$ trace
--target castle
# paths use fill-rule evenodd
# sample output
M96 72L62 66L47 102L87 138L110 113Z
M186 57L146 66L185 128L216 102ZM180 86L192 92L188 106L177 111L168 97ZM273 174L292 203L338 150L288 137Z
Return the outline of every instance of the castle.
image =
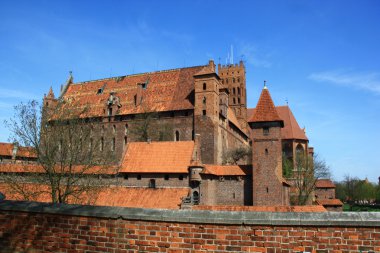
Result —
M293 162L297 154L312 155L313 149L308 146L308 139L296 120L288 106L275 106L268 89L265 85L255 108L247 108L245 68L244 63L216 66L212 60L206 65L160 71L75 83L71 74L57 99L51 89L42 101L44 108L54 109L61 100L65 102L65 110L77 112L83 123L90 122L95 123L89 142L96 138L99 142L99 151L110 151L114 154L117 170L109 173L121 180L121 187L117 193L118 197L99 194L99 204L114 199L113 205L151 207L148 205L165 208L190 207L195 205L210 206L230 205L243 206L289 206L290 184L283 178L282 165L283 158ZM251 155L232 164L226 164L225 158L227 151L233 151L239 148L250 150ZM140 131L141 127L145 127L143 139ZM150 199L150 204L141 200L140 199Z

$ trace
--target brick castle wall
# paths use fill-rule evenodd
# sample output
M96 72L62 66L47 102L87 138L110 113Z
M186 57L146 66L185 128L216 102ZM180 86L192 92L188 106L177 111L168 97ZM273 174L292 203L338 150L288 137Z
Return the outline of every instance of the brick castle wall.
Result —
M313 252L321 253L370 252L380 252L380 214L360 213L280 213L218 212L181 210L177 211L144 209L58 205L6 201L0 204L0 252L170 252L174 253L197 252Z

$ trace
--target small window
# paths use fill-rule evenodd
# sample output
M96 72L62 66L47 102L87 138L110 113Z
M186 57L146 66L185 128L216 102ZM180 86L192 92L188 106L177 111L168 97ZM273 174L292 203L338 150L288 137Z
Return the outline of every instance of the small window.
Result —
M129 134L128 133L128 124L125 124L125 135Z
M113 132L115 135L116 131L116 125L113 125Z
M180 140L179 133L179 132L178 129L175 133L175 141L179 141Z
M128 174L124 174L123 178L126 180L128 180Z
M149 188L156 188L156 183L155 179L150 179L149 184Z
M265 136L269 135L269 127L264 127L263 130L263 135Z
M115 151L116 141L114 137L112 140L111 151Z
M169 180L169 175L165 175L164 178L165 180Z
M108 108L108 116L112 116L112 108L110 108L112 107Z
M124 145L123 143L124 147L127 145L128 139L126 135L124 138Z
M238 76L237 81L238 82L240 82L240 78Z
M237 198L236 197L235 193L233 193L233 199Z
M103 151L104 147L104 139L105 138L101 137L100 142L100 151Z
M240 95L240 88L238 86L237 90L239 95Z
M233 78L233 83L235 83L235 78Z
M233 98L233 104L236 104L236 100L237 99Z
M240 98L238 98L238 104L240 104Z
M206 83L203 83L203 90L206 90L207 86Z
M137 175L137 180L141 180L142 176L141 175Z
M236 94L236 90L237 89L233 88L233 94Z
M206 104L206 97L203 97L203 104Z
M183 175L179 175L179 178L178 179L182 181L184 179Z
M269 193L269 189L270 188L266 187L266 192Z
M265 155L268 155L269 151L268 153L268 149L265 149Z
M134 95L134 105L137 106L137 95Z
M202 113L204 117L206 114L206 110L203 110Z

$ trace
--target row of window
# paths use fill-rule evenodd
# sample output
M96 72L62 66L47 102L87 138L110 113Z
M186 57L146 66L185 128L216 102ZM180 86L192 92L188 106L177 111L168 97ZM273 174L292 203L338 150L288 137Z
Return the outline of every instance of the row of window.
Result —
M226 79L222 79L221 81L223 85L225 83L228 84L229 83L229 79L227 78ZM234 78L232 78L232 83L235 83L237 81L239 83L240 83L240 79L238 76L237 80Z
M164 180L168 181L171 178L170 175L166 174L168 175L164 175ZM129 178L129 175L127 174L126 174L122 177L126 180L130 179ZM182 181L184 178L184 176L183 175L179 175L178 177L179 178L177 179ZM138 180L142 180L142 175L137 175L136 178ZM154 178L153 180L155 180Z

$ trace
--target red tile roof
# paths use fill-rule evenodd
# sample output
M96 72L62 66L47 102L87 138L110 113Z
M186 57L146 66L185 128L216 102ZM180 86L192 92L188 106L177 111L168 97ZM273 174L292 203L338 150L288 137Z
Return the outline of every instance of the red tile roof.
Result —
M101 206L109 206L130 207L147 208L178 209L181 202L181 198L186 197L188 193L188 188L158 188L154 189L150 188L140 188L118 187L108 187L91 192L87 194L83 194L76 200L68 201L73 204L87 204ZM22 196L12 191L9 186L3 183L0 183L0 191L4 193L9 200L24 200ZM27 184L26 186L30 191L37 192L50 188L45 185L31 184ZM42 202L51 202L51 197L48 193L43 193L30 200Z
M280 117L283 121L285 126L281 129L281 133L282 139L291 139L308 140L308 139L305 133L300 127L291 110L288 106L277 106L276 109ZM255 113L256 109L257 108L248 108L247 111L247 117L248 119L252 118Z
M329 179L318 179L316 182L315 187L318 188L334 188L336 187L334 183Z
M239 211L260 212L326 212L326 210L323 206L319 205L301 206L204 206L200 205L198 206L193 206L193 208L191 209L197 210L201 210L222 211Z
M178 142L153 142L149 143L145 142L135 142L129 143L124 157L121 166L120 172L133 173L188 173L188 167L191 163L194 147L194 141L180 141Z
M66 107L80 111L86 110L80 117L106 116L104 111L106 104L111 92L115 92L115 96L118 97L121 106L117 114L121 115L150 112L153 111L157 112L164 111L181 110L194 108L194 101L192 93L194 89L194 74L202 70L205 66L192 67L146 73L105 79L78 83L70 85L62 97L67 103ZM138 93L138 89L141 89L142 103L139 100L136 107L134 103L134 96ZM142 83L146 83L146 89L137 87ZM98 90L103 88L102 94L98 94Z
M0 163L0 172L25 173L45 173L45 171L41 165L37 163ZM87 168L81 165L77 165L72 167L72 171L73 173L96 174L107 174L111 175L117 173L118 167L116 166L92 166ZM58 165L55 170L58 174L61 171ZM63 168L67 170L67 166Z
M210 174L220 176L240 176L251 175L252 173L252 166L248 165L204 165L205 169L202 173L205 174Z
M327 206L343 206L343 203L338 199L319 199L315 201L320 205Z
M36 158L37 156L33 148L29 147L23 147L19 146L17 150L16 157L29 158ZM14 144L12 143L0 143L0 156L12 156L13 152Z
M267 88L265 86L261 94L254 113L251 118L248 118L248 122L263 122L278 121L282 121L274 105L273 101Z

